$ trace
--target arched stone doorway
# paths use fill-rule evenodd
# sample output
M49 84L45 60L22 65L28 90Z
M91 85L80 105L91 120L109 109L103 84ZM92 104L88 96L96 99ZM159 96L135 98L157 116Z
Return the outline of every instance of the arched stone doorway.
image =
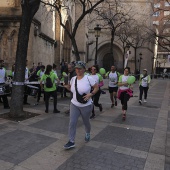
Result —
M110 55L109 53L107 54L103 57L103 69L104 67L107 71L111 69L110 68L113 64L114 66L114 61L112 57L112 55Z
M110 50L110 44L108 43L106 44L105 44L98 49L98 57L97 62L99 66L99 67L103 67L104 68L108 71L113 64L117 67L118 70L122 70L123 68L123 53L119 46L114 44L113 47L113 56L111 55Z
M69 64L70 60L71 54L71 50L72 44L71 46L71 41L67 33L66 32L65 30L64 32L64 36L63 51L63 57L64 61L68 62ZM71 27L69 22L67 19L65 26L66 24L66 28L71 31Z

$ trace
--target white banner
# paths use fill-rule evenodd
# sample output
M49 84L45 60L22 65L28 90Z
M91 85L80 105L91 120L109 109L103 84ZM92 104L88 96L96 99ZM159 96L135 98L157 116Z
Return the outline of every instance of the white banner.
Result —
M168 55L168 61L170 64L170 55Z
M125 58L124 69L127 65L127 64L129 56L129 51L127 51L127 53L125 54Z

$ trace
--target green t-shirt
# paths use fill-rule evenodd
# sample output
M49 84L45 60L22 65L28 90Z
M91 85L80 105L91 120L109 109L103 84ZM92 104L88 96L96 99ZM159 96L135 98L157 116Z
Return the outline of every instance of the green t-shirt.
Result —
M56 81L58 78L56 74L52 72L50 72L50 75L44 74L42 75L41 80L42 81L44 81L44 91L47 92L55 91L56 89L55 79ZM46 78L49 77L50 77L53 84L54 85L50 88L47 88L46 85Z
M99 82L103 81L103 77L98 73L97 74L99 78Z
M62 72L62 76L60 81L64 81L64 77L67 76L66 72Z
M13 77L13 73L12 70L10 70L8 76L9 76Z
M37 76L41 76L40 75L41 70L40 70L37 72Z

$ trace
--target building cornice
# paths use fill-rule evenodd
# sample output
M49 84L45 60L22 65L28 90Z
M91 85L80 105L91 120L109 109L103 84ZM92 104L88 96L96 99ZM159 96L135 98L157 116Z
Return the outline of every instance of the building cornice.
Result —
M1 24L0 25L3 27L8 27L10 22L20 22L21 20L21 16L11 16L3 17L5 16L0 16L0 23L3 23ZM45 40L54 45L54 47L57 47L57 44L56 40L53 39L47 35L42 32L41 31L38 35L39 37ZM39 27L39 28L41 27L41 23L38 19L34 18L33 17L32 23ZM39 30L41 30L40 28Z
M0 16L0 22L20 22L21 20L21 16Z
M33 18L32 23L33 23L38 26L41 26L41 22L35 18Z
M56 41L45 34L41 32L41 34L40 32L38 36L43 39L54 45L55 48L57 45L57 41Z

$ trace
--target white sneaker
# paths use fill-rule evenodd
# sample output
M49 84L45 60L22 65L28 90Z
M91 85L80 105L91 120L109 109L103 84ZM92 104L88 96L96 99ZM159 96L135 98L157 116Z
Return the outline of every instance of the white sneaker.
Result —
M144 103L146 103L147 102L144 98Z
M139 104L142 104L142 102L143 101L139 100Z

